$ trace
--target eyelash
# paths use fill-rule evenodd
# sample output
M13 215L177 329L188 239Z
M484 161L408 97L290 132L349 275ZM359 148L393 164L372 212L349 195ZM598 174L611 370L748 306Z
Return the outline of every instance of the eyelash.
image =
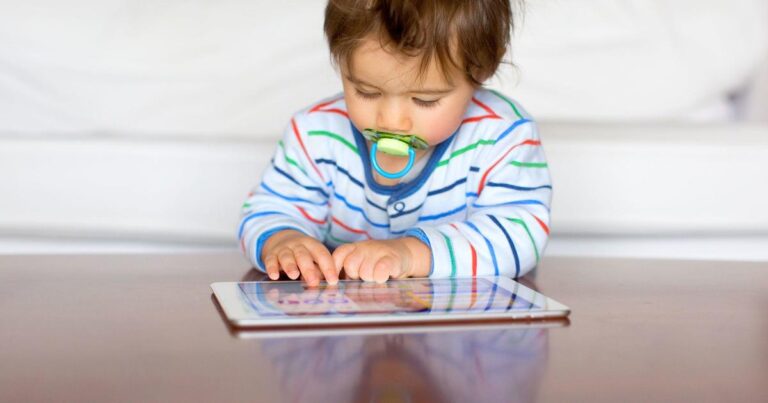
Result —
M427 101L416 98L412 98L413 102L417 105L424 108L431 108L439 105L439 99L435 100ZM372 100L377 98L381 95L377 93L367 93L356 89L356 94L362 98L368 100Z
M431 108L435 107L440 104L439 103L439 99L435 100L427 101L416 98L412 98L415 104L421 107L427 108Z
M368 100L375 99L381 94L375 93L373 93L373 94L360 91L361 90L356 89L356 91L357 95L364 99L370 99Z

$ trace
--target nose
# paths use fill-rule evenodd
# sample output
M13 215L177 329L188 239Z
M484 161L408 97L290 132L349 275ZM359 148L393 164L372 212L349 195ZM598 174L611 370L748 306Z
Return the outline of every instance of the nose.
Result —
M402 101L395 99L382 100L379 106L377 113L377 125L379 130L397 133L409 133L412 128L412 122L409 109Z

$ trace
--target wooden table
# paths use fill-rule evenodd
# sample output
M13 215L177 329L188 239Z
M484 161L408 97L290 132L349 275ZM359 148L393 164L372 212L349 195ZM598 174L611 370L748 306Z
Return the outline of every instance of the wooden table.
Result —
M573 308L569 326L482 329L474 328L440 332L247 339L249 335L233 332L225 325L210 292L209 282L255 278L240 256L234 253L172 255L0 256L0 401L259 401L270 402L419 401L666 402L768 402L768 266L751 263L545 258L535 276L525 279L535 288Z

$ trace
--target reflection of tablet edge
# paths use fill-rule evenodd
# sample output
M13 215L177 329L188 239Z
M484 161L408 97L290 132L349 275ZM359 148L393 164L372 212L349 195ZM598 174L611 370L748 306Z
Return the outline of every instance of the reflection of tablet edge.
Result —
M402 326L397 325L383 326L356 326L311 328L304 327L292 328L241 328L229 327L231 335L239 339L257 339L295 337L330 337L353 336L372 336L386 334L399 334L474 331L542 329L558 328L570 326L567 318L552 320L518 321L494 322L490 324L485 323L437 324L433 324Z
M490 277L489 281L495 281L512 293L513 286L517 287L517 292L526 291L545 298L547 310L518 311L499 313L458 313L446 314L432 313L428 315L371 315L349 316L287 317L268 318L262 317L254 318L246 312L233 312L241 304L231 289L237 289L240 293L238 284L243 282L217 282L210 285L213 292L231 325L240 328L262 328L267 327L273 330L281 328L295 328L311 326L347 326L351 325L394 324L410 325L417 324L427 325L437 322L444 324L458 323L468 320L476 322L507 320L525 320L527 324L532 320L564 318L570 313L570 309L564 305L520 283L505 277ZM396 281L421 281L425 279L405 279ZM270 281L256 282L265 283Z

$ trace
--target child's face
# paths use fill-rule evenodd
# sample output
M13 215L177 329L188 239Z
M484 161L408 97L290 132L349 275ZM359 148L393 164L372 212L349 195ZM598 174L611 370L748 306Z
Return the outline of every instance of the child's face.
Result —
M352 53L348 68L342 68L342 77L345 100L350 118L359 131L368 128L400 134L417 134L433 146L448 138L459 127L466 109L473 95L475 87L458 71L451 71L451 84L445 77L434 58L427 71L422 77L418 76L420 59L392 53L382 48L378 38L372 36L367 39Z

